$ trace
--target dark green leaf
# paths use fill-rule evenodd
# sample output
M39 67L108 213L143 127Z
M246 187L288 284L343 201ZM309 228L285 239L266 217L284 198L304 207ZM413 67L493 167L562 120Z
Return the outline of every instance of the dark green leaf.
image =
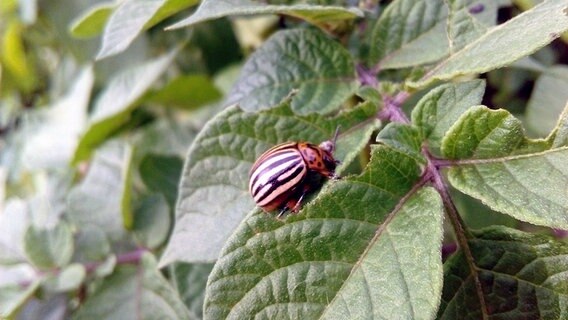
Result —
M374 148L371 161L361 176L350 177L328 184L316 199L308 203L300 213L283 221L257 211L248 216L227 243L209 278L205 306L205 317L215 319L257 317L264 318L330 319L431 318L437 312L442 283L440 250L441 246L443 208L439 195L431 188L420 189L417 183L421 171L417 162L407 155L387 146Z
M146 99L149 102L156 103L168 107L175 107L185 109L195 109L209 103L219 100L222 96L221 92L217 89L209 78L204 75L187 75L176 78L159 90L151 93Z
M140 174L145 184L151 191L163 194L171 206L174 206L177 198L179 182L182 170L183 162L179 157L173 156L164 156L153 154L147 154L142 160L140 164Z
M170 266L171 276L171 281L183 301L195 318L201 319L203 316L203 304L205 296L205 290L207 279L213 267L213 264L197 264L175 263Z
M568 229L568 197L566 197L566 187L568 183L568 148L564 147L551 149L546 141L529 141L525 136L520 122L504 110L491 110L482 106L476 106L466 112L448 132L442 141L442 151L445 157L456 160L451 162L448 177L453 186L465 193L482 201L494 210L508 214L520 220L539 225Z
M213 261L226 240L245 215L254 205L248 191L248 172L256 157L272 146L282 142L303 140L318 143L331 138L338 124L346 133L340 136L335 157L346 165L352 161L367 142L376 124L373 118L376 112L376 107L369 103L365 103L349 111L330 119L317 115L302 117L296 115L291 111L288 102L279 107L255 114L243 112L236 107L228 108L208 123L190 149L183 172L176 212L175 228L167 249L161 259L161 264L167 264L175 261L198 262ZM362 124L349 132L348 130L358 124ZM344 166L340 166L337 173L341 173Z
M568 315L566 307L568 300L568 291L566 275L568 271L568 245L544 235L529 234L503 227L495 227L474 233L476 237L470 240L469 244L482 289L485 302L485 311L481 306L471 272L461 252L450 258L444 265L444 287L441 307L438 315L440 319L481 319L484 312L491 319L566 319Z
M357 86L354 63L349 54L340 44L335 42L319 31L303 29L292 30L279 32L273 36L249 58L241 71L241 75L230 95L229 103L238 103L243 110L254 111L270 108L279 104L294 91L291 104L294 111L301 114L316 113L328 113L338 109L345 100L356 92Z
M171 218L170 209L164 197L158 194L154 194L146 197L141 200L139 206L134 214L134 222L133 229L134 235L143 247L153 249L157 248L166 240L169 233L171 222Z

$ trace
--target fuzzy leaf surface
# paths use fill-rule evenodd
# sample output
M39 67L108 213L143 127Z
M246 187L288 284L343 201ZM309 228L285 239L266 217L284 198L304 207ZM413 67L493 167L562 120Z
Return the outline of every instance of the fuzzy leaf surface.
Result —
M361 176L352 176L327 184L317 198L308 204L296 215L290 216L283 221L258 211L252 212L228 241L208 280L204 311L206 318L217 319L268 318L311 319L381 319L431 317L437 312L442 283L440 250L441 246L443 209L440 197L434 190L417 185L421 171L418 162L407 154L387 146L375 147L370 162Z
M315 113L327 113L337 110L345 100L351 96L357 88L357 84L354 63L348 51L339 44L320 32L306 29L298 29L278 32L267 41L248 59L242 70L239 78L229 97L229 103L238 103L244 111L256 111L273 107L281 103L293 90L297 90L291 101L292 109L300 114Z
M422 88L437 80L446 80L460 75L481 73L502 67L530 54L541 48L560 36L562 32L568 30L568 16L565 12L568 6L565 0L548 0L502 24L489 29L486 33L441 61L420 80L409 85Z
M422 138L427 140L429 149L435 154L439 156L441 141L445 134L449 129L469 107L480 104L485 90L485 82L480 80L467 81L469 82L444 84L428 92L418 103L412 112L412 123L419 128Z
M347 112L341 113L335 118L327 118L317 115L303 117L293 114L288 102L279 107L258 113L246 113L236 107L230 107L211 120L200 133L188 153L181 179L174 231L167 248L161 259L162 265L175 261L196 262L207 262L214 261L226 240L243 218L255 206L248 191L248 173L257 156L276 144L291 141L307 141L318 143L330 139L339 124L343 128L350 128L357 124L368 121L354 130L348 132L339 138L335 157L342 161L344 165L350 163L364 146L377 123L371 119L376 111L376 107L369 103L365 103ZM340 174L343 166L336 171Z
M494 210L508 214L520 220L539 225L568 229L568 160L568 146L552 147L547 141L534 141L526 138L520 121L504 110L491 110L483 106L470 108L451 128L443 139L442 150L444 156L457 161L450 164L448 175L449 180L454 187L467 194L482 201Z
M444 286L440 310L438 315L439 319L481 319L484 312L491 319L564 319L568 317L566 306L568 302L568 247L566 243L541 234L530 234L504 227L493 227L474 233L475 237L469 241L469 244L482 288L487 312L484 311L478 298L470 269L468 268L463 254L459 252L450 258L444 265Z

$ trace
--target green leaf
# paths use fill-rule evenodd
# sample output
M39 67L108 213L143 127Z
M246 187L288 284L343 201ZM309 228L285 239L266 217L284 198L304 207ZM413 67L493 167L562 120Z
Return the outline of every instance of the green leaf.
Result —
M285 103L279 107L259 113L246 113L235 107L229 107L208 123L189 150L180 184L180 192L176 209L176 220L174 231L160 264L165 265L175 261L196 262L214 261L225 241L242 219L255 206L248 191L248 173L257 156L272 146L288 141L307 141L318 143L330 139L338 124L347 132L339 138L335 157L344 163L336 170L340 174L342 169L354 159L367 142L376 124L373 120L377 108L368 102L330 119L317 115L302 117L295 115L290 109L289 103ZM363 124L354 130L346 131L357 124Z
M502 67L530 54L551 42L568 29L568 17L564 12L567 6L565 0L548 0L502 24L488 30L485 34L440 62L420 80L408 84L414 87L425 87L436 80L447 80L460 75L481 73Z
M392 2L381 15L374 27L372 32L370 57L371 63L379 63L382 69L407 67L435 61L445 56L448 50L448 43L445 31L448 12L444 2L440 0L398 0Z
M568 102L567 102L563 112L560 116L556 127L551 134L547 139L552 142L552 147L556 148L561 147L568 146Z
M516 119L504 110L491 110L481 105L467 111L448 132L442 141L442 151L445 157L456 160L449 162L448 178L452 185L464 193L481 200L492 209L512 216L519 220L539 225L568 229L568 197L566 197L566 187L568 183L568 147L549 149L548 143L543 141L530 141L524 135L520 121Z
M147 29L173 13L198 3L198 0L124 0L118 7L109 18L104 30L101 48L97 55L96 59L98 60L123 52L143 30Z
M103 230L97 226L89 223L88 227L79 228L79 229L75 236L75 251L73 261L84 263L96 262L105 260L111 252L109 240Z
M70 262L74 249L73 236L70 227L65 223L60 223L52 228L41 229L32 225L27 230L24 237L24 247L27 258L33 265L41 269L46 269L57 268L65 266Z
M558 118L568 101L568 90L564 89L568 87L568 67L560 65L556 65L546 70L537 80L526 110L526 120L528 129L542 137L547 136L557 123Z
M157 269L155 259L149 254L145 254L139 265L122 265L110 276L104 279L102 283L80 308L75 316L76 320L87 319L130 319L135 316L140 319L190 319L188 312L176 293Z
M468 241L482 288L487 312L484 313L491 319L564 319L568 317L566 306L568 302L568 289L566 285L566 275L568 271L568 245L564 242L556 241L549 236L525 233L503 227L494 227L473 233L476 237ZM444 285L441 308L438 315L440 319L481 319L484 312L479 301L471 271L466 262L463 253L459 252L450 258L444 265Z
M445 84L435 88L422 97L412 112L412 123L419 128L422 138L427 140L429 149L436 155L440 155L440 149L441 141L447 131L468 108L481 103L485 88L485 82L481 80L475 80L466 82Z
M86 66L80 73L74 81L67 94L54 102L50 109L45 112L45 117L37 127L35 132L28 137L24 147L22 157L26 168L30 170L35 170L43 168L56 168L65 166L69 163L77 147L81 133L85 128L87 121L87 115L91 91L94 81L94 76L92 66Z
M346 178L328 184L321 192L318 198L308 203L300 213L289 217L284 221L257 211L247 217L228 241L209 278L204 309L206 318L220 319L253 316L264 318L286 317L304 319L353 319L431 318L437 311L442 284L441 247L443 207L439 195L431 188L421 189L417 183L421 172L419 164L406 154L386 146L374 147L370 163L360 176Z
M68 218L78 226L94 225L104 230L109 238L114 241L124 236L124 227L129 228L132 224L132 214L129 201L131 190L130 179L132 148L128 145L119 141L111 141L105 145L97 152L83 181L69 192L68 199Z
M423 142L419 132L416 127L400 123L392 122L382 129L377 136L376 141L388 145L400 152L404 153L413 158L418 162L425 164L425 160L421 152L422 144Z
M345 100L355 93L358 85L356 79L354 63L348 51L339 44L318 31L305 29L295 29L297 30L280 31L273 36L249 58L241 71L241 75L231 93L229 99L229 103L238 103L243 110L254 111L270 108L279 104L295 90L291 104L293 109L296 113L305 114L316 112L324 114L337 110Z
M171 218L170 209L164 197L158 194L154 194L141 199L139 206L134 213L134 220L133 231L134 235L143 247L153 249L159 247L167 238L169 233L171 222Z
M190 110L194 109L219 100L222 96L222 94L207 76L195 74L196 75L185 75L176 78L159 90L150 93L146 99L148 102L155 103L168 107L173 107Z
M420 65L434 62L461 48L478 37L489 27L496 23L497 9L508 1L482 0L453 0L449 1L435 0L398 0L391 3L382 14L372 30L370 59L373 64L378 63L381 69L401 68Z
M142 160L140 164L140 175L145 184L151 191L163 194L167 200L169 205L174 206L177 198L178 190L178 186L182 170L183 164L182 160L176 156L164 156L153 154L147 154Z
M34 270L28 265L20 265L15 267L5 268L4 266L0 266L0 318L5 319L10 319L16 312L34 293L38 287L40 282L36 279L34 279Z
M287 15L304 20L314 25L321 26L337 23L343 20L351 20L364 15L358 8L351 8L347 9L339 6L330 6L299 4L295 5L269 5L249 0L228 0L224 1L210 0L204 0L193 15L169 27L169 29L178 28L189 26L202 22L229 16L240 15L273 14L282 14Z
M189 310L192 314L194 318L202 319L203 315L203 303L205 296L205 291L207 279L213 267L213 264L197 264L175 263L170 266L169 270L171 273L171 281L174 287Z
M25 92L32 90L36 81L33 66L25 49L23 36L24 28L22 24L17 19L12 19L12 21L4 23L7 24L2 28L6 30L1 34L0 51L0 61L5 72L12 75L18 88Z
M106 23L116 6L115 2L110 2L104 3L97 4L92 7L86 12L75 20L70 27L70 32L73 37L83 39L94 37L99 35L103 30Z
M55 274L44 280L42 284L43 288L50 292L63 292L70 291L78 289L85 279L86 275L86 271L84 266L80 264L75 263L68 266L64 268Z
M0 264L4 264L8 265L26 261L24 249L23 245L24 241L24 236L28 227L31 223L27 205L23 200L16 199L12 199L7 201L0 216Z
M89 118L87 127L80 140L74 155L72 163L74 164L89 157L92 150L128 121L130 114L137 105L137 101L154 83L167 68L178 51L175 50L167 54L138 66L122 71L111 80L104 90L97 98L93 112Z

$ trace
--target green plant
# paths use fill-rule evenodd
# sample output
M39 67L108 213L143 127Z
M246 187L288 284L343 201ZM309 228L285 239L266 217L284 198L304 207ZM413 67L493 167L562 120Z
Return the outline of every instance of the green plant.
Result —
M108 318L223 319L322 319L567 319L568 247L563 229L568 231L568 74L561 35L568 30L568 1L548 0L530 8L531 2L517 1L523 12L506 0L296 1L205 0L199 1L161 0L78 4L71 0L54 3L9 0L0 5L1 66L0 110L2 205L0 217L0 317ZM329 138L339 125L341 130L335 155L342 180L330 181L305 200L301 212L279 219L256 208L248 192L248 171L258 155L273 145L294 139L318 143ZM262 14L278 15L253 21L236 17ZM497 25L497 12L512 15ZM534 82L530 97L523 91Z

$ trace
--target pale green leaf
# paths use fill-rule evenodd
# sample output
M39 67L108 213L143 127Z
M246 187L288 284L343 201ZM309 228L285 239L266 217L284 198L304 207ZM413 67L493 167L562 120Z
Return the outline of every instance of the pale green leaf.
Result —
M547 136L555 126L561 113L568 101L568 73L568 67L559 65L549 68L540 75L536 82L526 110L526 121L528 129L542 137Z
M182 177L176 212L175 227L167 248L161 259L162 266L175 261L196 262L214 261L225 241L242 219L255 206L248 191L248 173L257 156L276 144L288 141L307 141L318 143L331 138L337 126L348 129L362 122L356 130L351 130L340 136L335 157L344 163L336 170L340 174L345 165L350 163L367 142L376 124L373 120L377 108L367 102L332 119L317 115L302 117L296 115L291 111L288 102L279 107L259 113L246 113L235 107L228 108L207 124L189 150Z
M389 124L380 131L376 138L377 142L388 145L397 150L404 153L413 158L418 162L426 163L422 153L422 137L416 127L400 123L394 122Z
M562 113L559 118L557 125L551 134L548 139L552 140L552 146L556 148L561 147L568 146L568 101Z
M339 319L393 319L432 318L437 310L442 283L440 250L441 246L443 207L439 196L432 188L422 189L417 184L421 172L419 164L411 157L387 146L374 147L370 163L362 174L329 183L314 200L305 205L303 210L283 221L256 210L247 217L228 241L208 280L204 311L206 318L216 319L263 318L316 319L322 318Z
M76 263L68 266L60 270L55 274L51 275L43 281L42 286L44 289L50 292L63 292L70 291L78 289L85 279L86 275L86 271L84 266L80 264Z
M294 91L291 104L294 111L301 114L315 113L327 113L338 109L342 103L356 91L357 85L354 63L349 54L342 46L318 31L303 29L280 31L272 37L248 59L241 71L241 75L231 93L229 99L229 103L238 103L243 110L254 111L270 108L279 104Z
M444 264L444 285L441 308L438 314L439 319L481 319L484 313L491 319L566 319L568 315L568 276L568 244L544 235L530 234L503 227L494 227L473 233L475 237L468 241L484 297L486 311L481 307L473 277L462 252L455 254Z
M477 106L465 113L448 132L442 143L443 156L456 160L449 162L448 177L452 185L461 191L482 201L492 209L512 216L519 220L539 225L568 229L568 188L568 147L549 149L549 143L542 141L531 141L525 137L520 121L504 110L491 110L482 106Z
M79 74L70 88L66 95L55 101L50 108L46 111L42 121L37 127L35 132L28 137L22 152L22 158L24 166L29 170L35 170L43 168L53 168L62 167L68 164L71 160L78 144L81 132L84 130L87 123L87 116L91 92L94 81L94 74L91 66L86 66Z
M115 2L110 2L106 3L102 3L95 5L82 15L74 20L74 21L70 27L70 32L73 37L80 38L88 38L98 36L103 30L106 23L116 6Z
M32 226L27 229L24 238L24 247L27 258L33 265L40 269L48 269L62 267L69 263L73 253L74 248L73 237L71 229L66 223L60 223L54 227L42 229Z
M96 319L119 320L135 318L147 320L160 319L190 319L189 313L177 294L157 269L155 259L149 254L145 254L138 265L122 265L110 276L104 279L102 284L96 290L82 305L75 316L76 320L87 319Z
M35 273L32 266L22 264L17 266L7 268L3 266L0 266L0 319L8 319L32 296L38 287L40 282L38 279L35 279Z
M108 136L121 127L124 123L128 121L130 114L137 105L136 102L154 83L167 68L177 52L177 49L167 54L138 66L124 70L118 74L110 81L101 94L97 98L93 112L89 117L87 127L83 134L75 151L73 159L73 163L86 159L90 154L94 148L104 141Z
M438 64L419 81L410 83L414 87L424 87L436 80L447 80L460 75L481 73L502 67L534 52L559 37L562 32L568 30L568 15L564 12L568 6L565 0L548 0L498 26L491 28L483 35L460 50L456 51Z
M104 230L93 224L89 224L88 227L79 228L75 235L75 252L72 260L77 262L86 263L96 262L105 260L111 252L110 242Z
M436 155L440 155L440 150L441 140L447 131L468 108L481 103L485 88L485 82L481 80L468 81L468 82L445 84L431 90L425 96L421 98L412 112L412 123L419 128L422 138L427 140L429 149Z
M249 0L204 0L193 15L169 27L170 28L179 28L193 25L202 22L223 17L237 15L277 14L283 14L298 18L319 26L336 23L343 20L351 20L364 15L358 8L345 8L338 6L329 6L302 4L290 5L269 5Z
M128 145L119 141L111 141L102 147L96 154L83 181L69 192L67 217L78 226L95 225L102 229L111 240L116 240L124 236L124 228L132 226L132 214L129 201L131 190L130 177L132 148Z
M124 0L120 4L108 19L102 38L102 46L95 59L99 60L117 54L125 50L143 30L148 28L170 15L189 6L194 5L199 1L195 0L183 1L177 0Z
M24 236L28 227L31 223L30 215L28 205L25 201L18 199L9 199L6 203L0 215L0 263L7 265L26 261L23 244L24 242Z

